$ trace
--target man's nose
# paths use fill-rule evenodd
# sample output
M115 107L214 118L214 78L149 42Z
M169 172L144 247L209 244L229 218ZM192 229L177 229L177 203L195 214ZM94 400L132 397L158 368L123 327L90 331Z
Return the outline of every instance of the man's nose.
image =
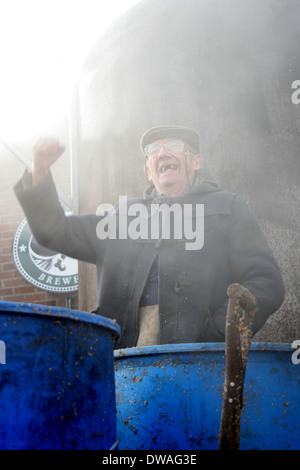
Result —
M158 154L159 159L160 158L164 158L162 157L167 156L173 155L167 150L165 145L161 145L160 150Z

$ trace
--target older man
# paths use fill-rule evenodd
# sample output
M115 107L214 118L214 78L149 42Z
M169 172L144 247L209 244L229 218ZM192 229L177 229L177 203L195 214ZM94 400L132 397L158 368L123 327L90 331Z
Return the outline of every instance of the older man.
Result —
M94 312L117 320L121 328L121 336L116 347L127 347L160 344L225 341L225 321L228 301L227 288L233 282L242 284L256 297L257 305L254 320L253 333L258 331L270 315L280 307L284 297L284 288L280 271L264 235L247 206L237 195L222 191L218 185L202 181L199 177L202 159L200 153L200 137L194 129L178 126L161 126L148 129L141 138L141 148L145 158L145 173L150 183L142 199L127 200L125 221L129 228L137 204L145 209L149 221L154 222L153 214L159 212L162 207L170 207L181 214L182 218L172 219L169 211L167 237L161 229L162 217L154 218L159 226L153 237L153 227L139 237L129 234L115 237L99 236L99 228L104 219L105 215L72 215L67 217L60 206L49 168L65 149L57 140L40 141L34 148L32 173L26 173L15 189L34 236L41 244L74 258L96 264L97 274L97 306ZM186 233L179 220L189 222L191 228L200 227L204 242L194 247L188 246ZM119 204L113 213L117 216L123 215ZM116 224L121 224L119 216Z

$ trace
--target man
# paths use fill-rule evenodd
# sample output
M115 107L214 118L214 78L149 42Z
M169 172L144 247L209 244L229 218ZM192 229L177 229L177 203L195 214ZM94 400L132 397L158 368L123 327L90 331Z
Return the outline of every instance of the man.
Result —
M209 342L223 342L225 338L225 321L228 303L227 288L233 282L241 284L255 296L257 303L254 320L253 333L258 331L270 315L280 307L284 297L284 288L279 268L268 245L265 237L247 206L237 195L223 191L215 184L204 182L198 177L202 159L200 153L200 137L194 129L178 126L159 126L146 131L141 139L141 148L145 158L145 173L150 183L142 198L128 201L126 219L127 227L132 221L132 212L136 204L145 208L150 222L156 221L159 227L159 237L153 237L150 228L147 236L136 237L124 236L113 239L99 235L99 221L104 221L104 215L72 215L67 217L59 203L50 171L50 167L65 150L57 140L41 141L33 148L33 163L31 175L26 172L23 178L15 187L16 194L23 208L32 232L39 243L71 257L96 264L97 274L97 304L96 313L115 319L121 327L121 336L117 344L117 348L159 344ZM183 221L203 231L204 241L196 246L189 246L182 227L178 227L178 220L169 218L168 236L163 236L161 218L152 217L162 207L171 207L181 211ZM119 204L113 213L122 216ZM204 208L204 226L201 212L198 208ZM187 207L190 213L185 218Z

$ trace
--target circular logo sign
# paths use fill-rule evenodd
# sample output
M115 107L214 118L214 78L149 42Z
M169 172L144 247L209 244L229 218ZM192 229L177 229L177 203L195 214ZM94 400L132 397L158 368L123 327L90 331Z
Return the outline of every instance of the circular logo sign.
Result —
M48 291L62 293L73 292L78 290L78 261L74 259L53 251L42 246L34 239L26 219L23 219L16 231L13 242L13 258L16 266L21 275L30 283L39 288Z

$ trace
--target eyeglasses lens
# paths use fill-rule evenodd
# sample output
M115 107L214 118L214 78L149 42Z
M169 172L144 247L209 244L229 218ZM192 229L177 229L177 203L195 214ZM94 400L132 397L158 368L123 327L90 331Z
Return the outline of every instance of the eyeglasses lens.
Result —
M150 144L145 147L145 152L148 157L154 157L158 156L161 151L161 150L164 146L168 153L173 154L171 155L176 156L180 155L183 149L184 144L180 141L172 140L173 141L169 141L164 145L157 143Z

